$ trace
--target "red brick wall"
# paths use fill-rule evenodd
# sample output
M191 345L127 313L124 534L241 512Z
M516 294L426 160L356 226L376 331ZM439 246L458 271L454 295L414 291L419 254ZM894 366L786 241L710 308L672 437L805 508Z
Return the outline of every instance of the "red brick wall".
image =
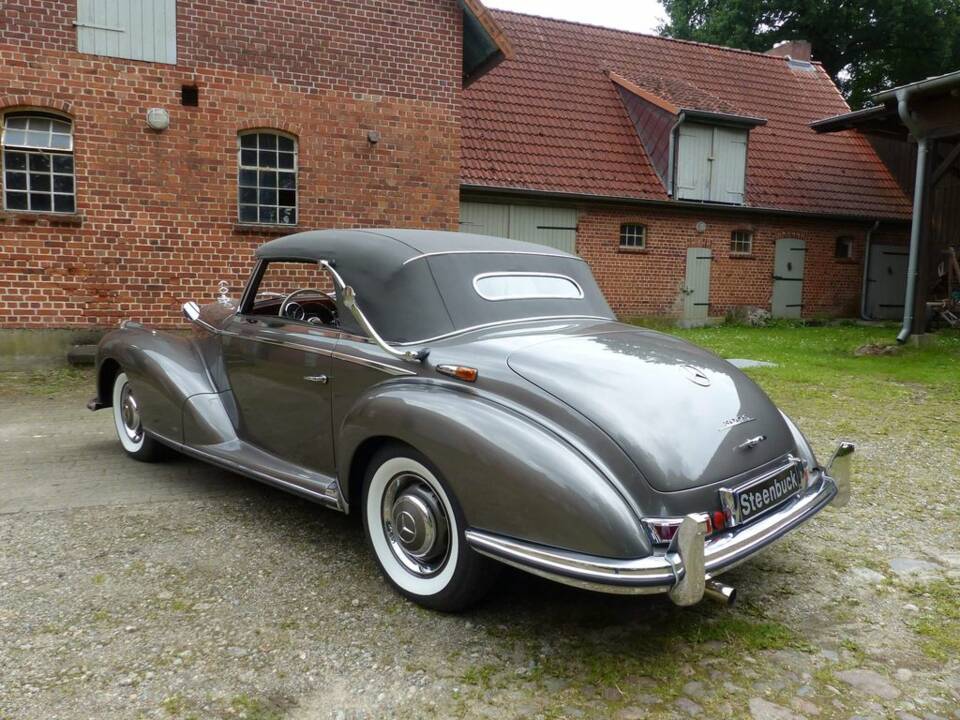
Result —
M74 121L77 207L76 217L0 212L0 327L78 327L111 324L126 316L160 325L179 324L179 306L185 299L212 300L218 279L227 279L238 292L251 267L251 251L270 236L270 230L237 224L237 132L254 127L277 128L299 138L299 226L278 232L333 226L410 226L449 229L457 227L458 211L461 40L460 11L454 0L392 0L341 2L258 0L179 1L177 66L105 58L75 53L75 2L29 1L5 4L0 26L0 110L33 106L67 113ZM145 127L145 112L155 106L170 111L171 128L158 134ZM200 87L200 107L181 107L180 87L188 83ZM378 145L367 143L368 129L381 133Z
M773 286L774 251L777 238L805 239L807 248L803 292L803 316L854 316L858 314L866 233L872 223L770 216L714 210L684 211L671 209L614 207L582 205L578 226L577 250L590 264L613 310L622 316L680 316L683 304L680 289L684 284L687 247L711 247L715 259L711 268L710 316L722 316L733 307L747 305L770 308ZM619 251L620 223L639 223L647 226L646 251ZM753 253L747 258L730 253L730 233L740 228L753 230ZM876 243L907 243L909 228L905 225L885 225L873 236ZM845 260L834 258L836 237L847 234L854 238L853 259ZM695 228L700 220L707 224L702 234Z

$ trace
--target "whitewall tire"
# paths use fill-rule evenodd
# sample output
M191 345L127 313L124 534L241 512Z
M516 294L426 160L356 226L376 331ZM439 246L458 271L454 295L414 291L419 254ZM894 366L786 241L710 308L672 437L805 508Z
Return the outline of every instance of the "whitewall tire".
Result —
M391 585L402 594L420 604L433 609L450 612L463 609L479 600L496 574L495 565L465 544L463 515L454 496L430 462L419 453L408 446L396 444L381 448L368 465L363 490L363 519L367 537L382 572Z
M143 461L155 461L163 455L163 446L144 432L141 416L141 407L126 374L120 371L113 382L112 403L113 415L118 438L125 452L135 459Z

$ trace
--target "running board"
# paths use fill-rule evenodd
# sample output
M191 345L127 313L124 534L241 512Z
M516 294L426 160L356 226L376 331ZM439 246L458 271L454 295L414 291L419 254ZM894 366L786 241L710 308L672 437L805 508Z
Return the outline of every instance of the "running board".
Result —
M298 467L270 455L239 440L215 446L193 447L171 440L153 432L147 431L150 436L181 453L258 481L298 495L336 510L347 513L349 508L348 504L342 496L337 478ZM265 464L269 459L281 466L289 466L289 471ZM245 456L248 460L247 464L238 459Z

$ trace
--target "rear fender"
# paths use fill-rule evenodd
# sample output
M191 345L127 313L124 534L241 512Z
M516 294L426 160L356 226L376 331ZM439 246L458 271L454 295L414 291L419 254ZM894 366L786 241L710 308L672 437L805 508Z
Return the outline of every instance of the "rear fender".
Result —
M365 452L359 449L374 438L398 439L423 453L438 467L456 495L470 527L535 543L613 558L643 557L651 553L649 541L624 499L594 466L563 439L532 420L490 401L432 384L388 383L374 387L352 407L340 427L339 457L348 460L342 464L340 480L347 498L360 498L359 488L350 485L362 483Z
M140 400L142 424L146 430L177 442L183 442L182 412L186 399L196 394L216 392L196 345L191 338L146 328L138 324L130 323L105 335L99 344L97 357L99 402L104 406L112 405L112 383L105 378L113 369L112 363L116 363L128 377L134 393Z

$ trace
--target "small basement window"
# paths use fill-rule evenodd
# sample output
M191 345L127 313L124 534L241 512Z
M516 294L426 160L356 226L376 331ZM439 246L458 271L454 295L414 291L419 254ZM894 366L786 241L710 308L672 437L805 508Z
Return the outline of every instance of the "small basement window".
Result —
M840 236L836 238L835 253L835 258L840 259L851 259L853 256L853 236Z
M473 283L475 290L483 299L493 301L531 299L582 299L584 295L581 287L572 279L566 276L541 273L502 272L482 274L475 277Z
M619 246L622 249L637 250L645 249L646 245L646 226L642 224L622 224L620 228L620 237Z
M733 254L742 254L740 255L752 254L752 249L753 233L749 230L736 230L731 233L730 252Z

